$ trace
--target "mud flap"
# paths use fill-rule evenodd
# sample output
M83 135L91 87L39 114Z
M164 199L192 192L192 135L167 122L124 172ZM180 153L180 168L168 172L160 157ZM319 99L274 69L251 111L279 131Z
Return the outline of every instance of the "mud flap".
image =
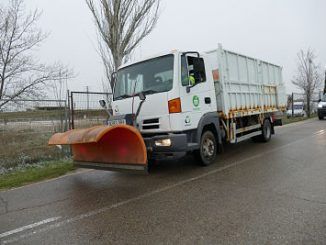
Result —
M52 136L49 141L49 145L71 145L72 149L73 157L74 162L79 166L88 168L134 170L147 170L147 153L144 141L141 135L137 129L128 125L118 125L114 126L98 126L86 129L71 130L64 133L57 133Z

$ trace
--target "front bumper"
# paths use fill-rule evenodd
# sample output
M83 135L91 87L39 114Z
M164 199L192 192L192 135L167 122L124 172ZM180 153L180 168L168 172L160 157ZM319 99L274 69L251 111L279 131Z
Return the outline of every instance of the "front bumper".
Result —
M318 108L317 113L319 117L325 117L326 115L326 107L322 107L324 108Z
M169 159L169 160L173 159L177 159L183 157L189 149L187 139L187 135L185 134L168 134L166 135L160 135L148 137L149 136L144 136L144 140L147 150L149 159L155 159L160 160ZM171 145L169 146L158 146L154 143L158 140L162 140L163 139L170 139L171 141Z

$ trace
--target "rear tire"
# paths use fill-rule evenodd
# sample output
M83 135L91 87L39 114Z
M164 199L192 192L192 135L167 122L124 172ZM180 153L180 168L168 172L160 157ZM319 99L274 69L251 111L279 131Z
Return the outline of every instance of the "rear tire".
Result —
M266 142L270 141L271 137L272 130L272 126L269 120L267 119L265 119L261 131L262 129L262 134L254 137L252 138L253 142Z
M318 116L319 120L323 120L325 118L322 116Z
M271 137L272 127L270 121L267 119L265 119L263 125L262 129L262 133L261 138L262 136L262 142L266 142L270 141Z
M215 136L211 131L207 130L202 134L200 142L200 149L195 151L195 158L199 161L200 165L205 166L207 166L211 164L215 161L217 153L217 145Z

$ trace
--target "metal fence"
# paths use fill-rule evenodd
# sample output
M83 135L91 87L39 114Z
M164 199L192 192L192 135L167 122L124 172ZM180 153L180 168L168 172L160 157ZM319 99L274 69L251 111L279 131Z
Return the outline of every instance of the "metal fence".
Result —
M49 147L47 144L49 138L53 133L66 131L68 128L68 116L69 112L67 102L63 100L14 100L2 107L0 111L0 168L7 168L14 167L21 164L33 163L45 160L51 160L61 158L67 154L67 150L60 150L55 147Z
M112 93L96 92L88 92L72 91L69 96L70 112L70 129L80 128L84 128L97 125L102 125L105 120L107 120L108 116L107 112L99 105L99 100L105 100L108 105L112 99Z
M62 158L70 154L68 146L61 149L54 147L49 147L47 143L52 134L58 132L62 132L76 128L84 128L97 125L102 125L104 121L108 119L108 113L99 105L99 100L104 100L109 104L113 96L109 93L73 91L68 93L67 100L15 100L8 103L4 106L0 108L0 169L14 167L22 164L35 163L45 160L53 160Z

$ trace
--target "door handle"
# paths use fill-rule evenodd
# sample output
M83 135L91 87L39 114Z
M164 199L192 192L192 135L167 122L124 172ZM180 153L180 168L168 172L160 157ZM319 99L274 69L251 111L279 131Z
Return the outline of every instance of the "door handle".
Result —
M211 104L211 98L209 97L205 97L205 104Z

